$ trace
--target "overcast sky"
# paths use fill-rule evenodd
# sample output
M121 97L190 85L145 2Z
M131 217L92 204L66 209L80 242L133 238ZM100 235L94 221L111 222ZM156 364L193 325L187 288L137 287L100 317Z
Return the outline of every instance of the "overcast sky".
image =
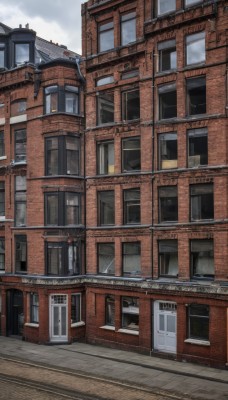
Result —
M18 28L20 23L24 27L28 22L30 29L36 30L37 35L49 41L52 40L53 42L65 45L71 50L81 53L81 4L88 0L6 0L0 0L0 22L12 28Z

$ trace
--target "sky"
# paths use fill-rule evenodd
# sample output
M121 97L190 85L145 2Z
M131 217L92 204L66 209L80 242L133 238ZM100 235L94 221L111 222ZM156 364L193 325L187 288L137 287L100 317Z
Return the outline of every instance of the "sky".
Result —
M35 30L38 36L49 41L51 40L55 43L66 45L71 50L81 54L81 4L88 0L6 0L0 0L0 22L12 28L17 28L21 23L23 28L28 22L29 28Z

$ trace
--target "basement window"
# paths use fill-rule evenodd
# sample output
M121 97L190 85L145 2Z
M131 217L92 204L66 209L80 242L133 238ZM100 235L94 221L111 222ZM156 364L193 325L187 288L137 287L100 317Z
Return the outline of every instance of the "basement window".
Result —
M130 189L128 190L124 190L123 193L123 198L124 206L123 204L124 212L124 223L125 225L130 224L140 224L140 190L138 189Z
M128 330L139 331L139 299L134 297L122 297L122 328Z
M188 130L188 167L190 168L208 164L208 135L207 128L201 128L197 129L194 129Z
M186 64L189 65L199 63L201 63L205 61L206 54L205 51L205 32L198 32L200 33L193 34L186 37Z
M173 83L165 85L159 86L158 90L159 100L159 119L168 119L177 117L177 103L176 84L174 83Z
M203 240L191 240L191 277L194 279L201 279L214 280L214 259L213 244L213 240Z
M123 46L136 41L136 12L130 12L130 13L122 15L121 18L121 45Z
M191 205L191 221L208 220L213 219L214 217L214 203L213 188L213 184L200 184L198 185L191 185L190 187Z
M172 169L177 168L177 134L175 133L168 133L164 134L160 134L159 137L159 169Z
M114 48L114 25L113 21L106 21L106 22L99 25L98 28L98 50L99 52L103 52Z
M205 75L200 77L194 78L190 78L186 80L187 100L187 113L188 115L192 115L205 114L206 112L206 79Z
M178 275L178 244L177 240L162 240L160 241L159 242L159 274L160 276L169 277L177 277Z
M114 123L114 93L112 92L106 92L104 93L99 93L98 97L97 98L97 124L100 125Z
M140 118L140 102L139 89L135 89L127 91L126 91L122 93L122 118L124 121L128 121L138 119Z
M188 336L189 338L198 340L207 341L209 340L209 307L208 305L200 304L190 304L188 307Z
M159 72L174 70L177 68L177 60L176 45L176 41L174 38L173 40L169 40L162 42L158 43L159 63Z
M115 170L114 159L114 142L115 141L112 140L108 141L97 143L97 173L100 175L106 174L109 175L114 174Z
M141 167L141 156L140 143L140 139L139 137L136 137L132 138L127 138L122 140L122 171L125 172L136 171L140 171Z
M27 271L27 239L26 235L16 235L15 238L15 272L18 273L22 273Z
M169 186L167 187L160 187L159 190L159 221L160 223L167 222L173 222L178 221L178 206L177 187L175 186Z
M115 223L115 206L114 195L114 191L100 191L102 192L98 192L98 224L99 226L106 225L114 225Z
M115 273L115 254L114 243L99 243L97 244L98 264L98 273L101 274L114 275Z
M139 275L141 275L141 246L140 242L133 242L129 243L123 243L122 248L123 268L123 273L125 276L129 276L133 277Z

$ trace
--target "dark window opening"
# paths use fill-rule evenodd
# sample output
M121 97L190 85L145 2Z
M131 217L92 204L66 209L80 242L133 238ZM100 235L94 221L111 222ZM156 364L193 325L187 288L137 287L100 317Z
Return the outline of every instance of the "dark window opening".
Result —
M139 299L134 297L123 297L122 300L122 328L129 330L139 331Z
M206 78L204 77L199 77L197 78L193 78L187 79L186 83L187 95L187 111L188 115L206 114Z
M188 131L188 167L190 168L208 164L208 138L207 129L205 128L200 129L199 127L199 129L195 129L191 130Z
M159 188L159 222L173 222L178 221L178 204L177 187L175 186L170 186L168 187L163 187Z
M27 271L27 239L25 235L18 235L16 236L15 237L15 272L22 273Z
M188 337L194 339L199 340L203 340L208 341L209 339L209 307L208 305L198 304L191 304L188 308L188 324L189 322L188 331Z
M114 225L115 223L115 208L114 195L114 191L105 191L101 192L98 192L98 225Z
M105 142L101 142L97 144L97 173L100 175L105 174L109 175L110 174L114 174L115 170L114 159L114 141L107 141Z
M76 193L72 192L55 192L51 193L45 193L45 225L59 226L72 225L76 225L80 224L80 195Z
M16 176L15 179L15 226L25 226L26 224L26 200L27 196L26 193L27 187L26 176Z
M26 113L27 105L27 104L26 100L22 99L20 100L12 102L10 108L10 113L11 117L21 115Z
M140 242L133 242L129 243L123 243L122 249L123 265L123 274L127 276L140 276L141 274L141 246Z
M176 69L177 67L177 60L176 45L176 41L174 40L169 40L164 42L158 43L159 61L159 71L161 72Z
M190 189L191 203L191 221L205 220L214 218L214 203L213 188L213 184L201 184L197 185L191 185Z
M15 162L25 162L26 160L26 147L27 143L26 134L26 130L24 129L20 130L16 130L15 133Z
M214 261L213 244L213 240L191 240L191 274L192 278L197 279L203 278L206 279L214 279Z
M175 84L171 84L169 85L165 85L161 86L158 88L159 100L159 119L166 119L173 118L177 117L177 103L176 86Z
M124 190L123 192L124 210L124 224L140 224L140 190L138 189L132 189L128 190Z
M45 163L46 171L45 171L46 175L79 175L80 167L79 169L80 159L80 139L76 137L70 136L60 136L58 137L47 138L45 141L46 157L46 165Z
M139 71L140 70L137 69L128 71L122 73L121 78L123 80L132 78L140 76L139 75Z
M178 244L177 240L161 240L163 241L159 241L159 272L160 276L175 277L179 276L178 275Z
M45 91L45 113L47 114L59 112L64 112L68 113L79 114L79 89L75 86L67 85L64 87L60 87L56 85L45 87L44 93Z
M4 271L5 269L5 238L0 237L0 271Z
M115 297L112 295L107 295L105 299L105 325L111 326L115 326Z
M4 217L5 215L5 182L1 181L0 184L0 217Z
M71 324L78 323L82 321L81 312L81 294L79 293L77 294L72 294L71 297Z
M139 171L141 168L141 157L140 142L140 138L135 137L133 138L127 138L122 140L122 168L123 172L130 171Z
M38 324L39 322L39 297L37 293L30 293L30 322Z
M115 273L115 252L114 243L100 243L97 245L98 259L98 272L101 274L114 275Z
M175 133L165 133L167 134L163 134L159 135L159 168L162 169L172 169L177 168L177 134Z
M50 275L62 276L71 275L76 275L80 274L80 255L79 246L77 242L72 242L71 244L59 242L53 243L55 242L50 242L46 244L46 252L47 274Z
M139 91L137 88L136 90L132 90L125 92L122 93L122 119L125 120L132 120L139 119L140 117L140 100Z
M101 93L97 98L97 121L98 125L101 125L111 123L115 122L114 121L114 93Z

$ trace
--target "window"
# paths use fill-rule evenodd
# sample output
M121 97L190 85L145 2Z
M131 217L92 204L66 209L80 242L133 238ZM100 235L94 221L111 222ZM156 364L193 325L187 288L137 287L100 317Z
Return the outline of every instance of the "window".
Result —
M24 129L20 130L17 130L13 133L15 133L15 162L26 162L26 142L27 144L26 135L26 130Z
M5 66L5 45L4 43L0 43L0 68L4 68Z
M72 192L54 192L50 193L45 193L45 225L61 226L70 225L76 225L80 224L80 198L79 194Z
M15 226L25 226L26 224L26 188L27 190L26 176L16 176L15 179Z
M187 95L187 114L190 115L202 114L206 113L206 80L205 76L201 76L203 77L191 78L190 78L186 80Z
M0 118L5 118L5 104L0 102Z
M98 30L98 51L101 52L109 50L114 48L114 26L113 21L110 21L99 25Z
M166 84L168 85L163 85L158 88L159 102L159 119L167 119L177 117L177 104L176 85L174 84Z
M204 62L206 57L205 48L205 32L198 32L200 33L193 34L186 37L186 64L189 65Z
M123 297L122 300L122 328L135 331L139 331L139 299L134 297Z
M192 278L199 279L201 278L212 279L214 278L214 263L213 244L213 240L191 240L191 274Z
M46 245L46 256L47 274L50 275L62 276L71 275L76 275L80 273L79 249L77 242L72 242L71 244L59 242L53 243L55 242L48 242Z
M114 191L101 191L103 192L98 192L98 225L114 225L115 223L115 210L114 195Z
M64 87L60 87L56 85L45 87L45 113L47 114L59 112L63 112L77 114L79 113L79 89L75 86L67 85Z
M112 92L106 92L104 93L100 93L97 98L97 121L98 125L108 124L109 123L113 123L114 121L114 93Z
M208 305L198 304L190 304L188 308L188 337L192 339L209 341L209 307Z
M159 242L159 275L162 276L173 277L177 277L178 275L178 244L177 240L162 240L160 241Z
M132 13L125 14L121 16L121 45L123 46L136 41L136 12L130 12Z
M2 131L0 131L0 157L3 157L5 155L5 151L4 138L4 132Z
M132 171L137 171L141 169L141 158L140 143L140 139L139 137L136 137L132 138L127 138L122 140L122 168L123 172Z
M54 113L58 111L58 86L56 85L54 86L52 86L45 88L45 112L48 113Z
M115 172L114 157L114 142L113 140L111 141L107 141L98 143L97 146L97 173L100 175L105 174L110 175L108 174L112 174Z
M125 190L123 191L124 211L124 224L139 224L140 222L140 190L138 189L131 189L129 190Z
M11 117L25 114L26 112L27 107L27 103L26 100L22 99L21 100L13 101L15 102L11 103L10 109L10 113Z
M1 237L0 238L0 270L1 272L5 270L5 238Z
M198 3L200 3L204 0L185 0L185 5L186 7L197 4Z
M141 247L140 242L133 242L131 243L123 243L123 249L122 247L123 257L123 274L128 276L132 276L141 275Z
M158 10L157 9L158 15L160 15L165 14L176 10L176 0L157 0L157 4Z
M71 324L79 323L82 322L81 309L81 293L77 293L79 294L72 294L71 297Z
M3 217L1 218L5 217L5 182L1 181L0 182L0 218Z
M30 293L30 322L38 324L39 322L39 297L37 293Z
M140 70L137 69L128 71L122 73L121 78L123 80L132 78L140 76L139 75L139 71Z
M80 140L78 137L70 136L61 136L57 137L47 138L45 140L46 161L45 166L45 171L46 175L79 175L80 167L79 169L80 161Z
M175 133L168 133L164 134L160 134L159 137L159 169L170 169L177 168L177 134Z
M159 221L162 222L174 222L178 220L178 206L177 187L175 186L170 186L166 187L160 187L159 190Z
M16 235L15 238L15 272L22 273L27 271L27 239L25 235Z
M29 47L30 47L29 43L18 43L16 44L15 45L15 64L18 65L22 64L26 62L29 62L30 59L29 54L30 56Z
M214 209L213 188L213 184L200 184L196 185L191 185L190 189L191 203L191 221L205 220L214 218Z
M104 85L105 85L109 84L114 83L114 78L111 74L110 76L107 76L97 79L96 84L97 87Z
M168 40L163 42L158 43L159 63L159 72L161 72L176 69L177 67L177 60L176 45L176 41L177 40L173 39L172 40Z
M111 326L115 326L115 297L112 295L107 295L105 298L105 325Z
M188 167L190 168L208 164L208 137L207 128L201 128L197 129L192 129L188 131Z
M133 89L135 90L130 90L122 93L122 119L128 121L138 119L140 118L140 104L139 89Z
M65 112L68 113L78 114L79 112L79 104L78 100L79 100L78 92L78 88L73 86L67 85L65 87Z
M98 244L97 244L98 264L98 273L103 274L114 275L115 273L115 252L114 243L100 243Z

